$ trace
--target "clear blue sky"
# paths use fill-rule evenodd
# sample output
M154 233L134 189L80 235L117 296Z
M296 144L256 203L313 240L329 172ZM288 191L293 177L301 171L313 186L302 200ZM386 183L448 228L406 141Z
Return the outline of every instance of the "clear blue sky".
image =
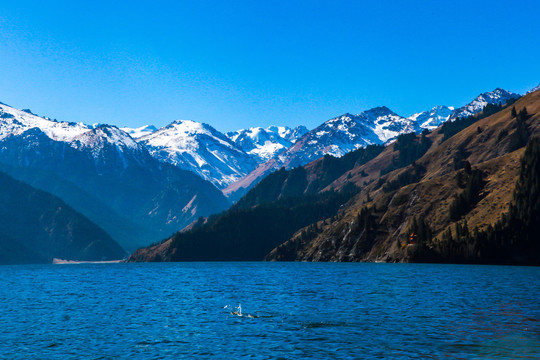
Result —
M60 120L93 123L97 122L134 127L150 123L161 127L176 119L189 119L208 123L222 131L254 126L303 124L312 128L330 118L346 112L357 113L374 106L385 105L404 116L439 105L463 105L481 92L500 87L521 93L540 83L540 1L429 1L233 1L52 1L0 1L0 101Z

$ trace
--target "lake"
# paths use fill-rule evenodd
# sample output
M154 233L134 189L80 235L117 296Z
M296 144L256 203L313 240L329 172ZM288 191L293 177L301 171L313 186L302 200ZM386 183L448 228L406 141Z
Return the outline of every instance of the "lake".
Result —
M481 359L504 358L540 358L540 268L530 267L453 265L348 263L154 263L150 264L101 264L0 266L0 325L0 359L151 359L168 358L283 359L308 358L316 359L445 358Z

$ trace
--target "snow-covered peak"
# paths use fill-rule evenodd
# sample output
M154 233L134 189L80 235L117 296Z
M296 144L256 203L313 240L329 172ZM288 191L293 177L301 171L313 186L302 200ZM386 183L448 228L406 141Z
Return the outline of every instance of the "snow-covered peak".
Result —
M383 144L403 133L414 131L413 122L396 114L385 106L370 109L356 115L347 113L329 120L304 135L289 149L278 156L279 165L289 168L305 164L315 159L327 154L339 157L353 150L372 144Z
M72 140L73 145L79 148L83 147L95 149L99 150L100 149L107 145L112 145L117 147L120 149L139 149L140 146L129 134L115 126L107 125L100 125L95 128L90 130L75 137Z
M268 160L285 149L289 147L308 131L304 126L299 126L293 129L285 126L269 126L268 128L256 127L249 128L227 133L228 137L243 150L256 158L258 162L263 162Z
M345 135L354 143L361 141L363 146L370 144L384 143L405 132L409 132L414 131L412 121L396 114L385 106L370 109L356 115L347 113L327 121L317 128L309 133L313 137L321 139L338 134Z
M496 88L496 89L490 92L486 92L479 95L470 103L462 107L455 110L451 115L450 119L455 119L459 117L466 117L474 115L480 113L487 104L505 104L508 100L520 98L520 94L513 93L500 88Z
M50 138L57 141L70 142L76 137L92 129L86 125L81 123L60 122L37 116L27 111L19 110L4 104L0 104L0 140L11 135L18 135L32 128L38 128Z
M158 130L157 129L154 125L144 125L144 126L136 128L122 127L123 128L119 128L124 131L130 135L133 139L137 139L141 137L152 133Z
M355 121L359 122L372 129L379 141L375 141L374 143L385 143L401 134L414 131L414 125L412 121L408 119L398 115L385 106L382 106L367 110L359 114L354 116Z
M385 106L381 106L366 110L358 115L359 116L364 116L374 118L378 118L387 116L392 115L396 115L395 113Z
M449 119L453 111L455 110L454 107L449 107L442 105L433 107L431 110L413 114L407 118L414 122L416 130L418 131L421 129L427 129L431 131L441 125Z
M238 150L235 146L226 136L207 124L197 122L189 120L177 120L166 126L138 139L143 143L155 147L174 149L174 151L190 151L198 149L205 144L204 140L211 139L222 146L227 147L233 150Z
M286 126L269 126L265 131L278 134L280 137L293 143L306 133L309 131L304 125L300 125L294 128L290 128Z
M213 183L219 187L224 187L245 175L255 167L256 161L243 151L229 138L209 125L189 120L177 120L170 124L138 139L139 143L147 147L151 154L157 159L194 172Z
M300 138L308 132L309 132L309 129L303 125L299 125L291 130L291 132L287 134L285 138L293 143L294 143Z

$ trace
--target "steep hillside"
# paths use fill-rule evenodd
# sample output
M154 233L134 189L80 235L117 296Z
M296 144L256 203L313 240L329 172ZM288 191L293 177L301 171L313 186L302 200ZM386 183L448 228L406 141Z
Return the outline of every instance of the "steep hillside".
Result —
M316 194L320 192L335 180L348 171L369 161L377 156L384 150L384 146L380 145L370 145L365 148L361 148L351 152L339 158L327 155L318 160L304 166L287 171L284 167L268 176L259 183L232 207L249 208L257 205L270 203L285 198L305 195Z
M510 256L507 247L484 241L481 235L495 225L510 210L510 204L516 200L512 193L520 173L520 161L528 138L540 137L540 91L525 97L500 112L480 120L445 140L441 128L428 135L433 144L427 153L411 165L381 174L400 154L390 147L373 160L353 170L326 188L338 189L352 183L362 188L346 209L341 210L333 221L317 223L296 233L292 239L273 250L266 259L273 260L343 261L429 261L511 263L531 263L516 254ZM512 106L516 109L517 116L513 116ZM528 114L522 115L525 108Z
M380 145L372 145L364 149L359 149L339 158L327 156L305 167L300 167L288 171L283 168L272 174L254 187L245 197L224 213L205 219L193 224L191 229L177 234L167 241L146 249L140 249L130 257L130 261L171 261L220 260L253 261L262 260L269 251L293 235L296 230L313 222L331 216L350 199L357 190L355 186L345 187L336 192L320 192L320 190L351 168L363 164L377 156L385 148Z
M297 229L308 225L320 219L332 216L352 195L351 189L345 189L340 192L331 192L323 194L307 195L299 197L288 197L266 204L262 204L252 208L235 207L218 215L211 216L207 219L202 219L189 230L180 232L164 242L147 248L137 250L128 260L133 262L146 261L260 261L271 250L291 237Z
M51 263L53 258L94 261L103 260L120 260L126 256L126 252L104 231L89 220L56 197L48 193L35 189L0 172L0 264L41 263Z

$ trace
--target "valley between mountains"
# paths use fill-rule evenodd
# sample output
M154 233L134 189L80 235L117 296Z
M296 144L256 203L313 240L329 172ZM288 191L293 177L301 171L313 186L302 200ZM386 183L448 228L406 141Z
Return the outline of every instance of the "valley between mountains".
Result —
M246 128L224 134L207 124L181 119L159 129L151 125L135 129L103 124L90 125L57 121L0 103L0 167L5 185L2 190L4 222L0 224L2 263L48 263L55 259L94 261L128 258L132 261L344 261L439 262L539 264L540 259L538 235L540 150L540 90L522 96L499 88L479 95L462 107L439 106L404 118L383 105L357 114L342 114L311 130L301 125L293 128L279 126Z

